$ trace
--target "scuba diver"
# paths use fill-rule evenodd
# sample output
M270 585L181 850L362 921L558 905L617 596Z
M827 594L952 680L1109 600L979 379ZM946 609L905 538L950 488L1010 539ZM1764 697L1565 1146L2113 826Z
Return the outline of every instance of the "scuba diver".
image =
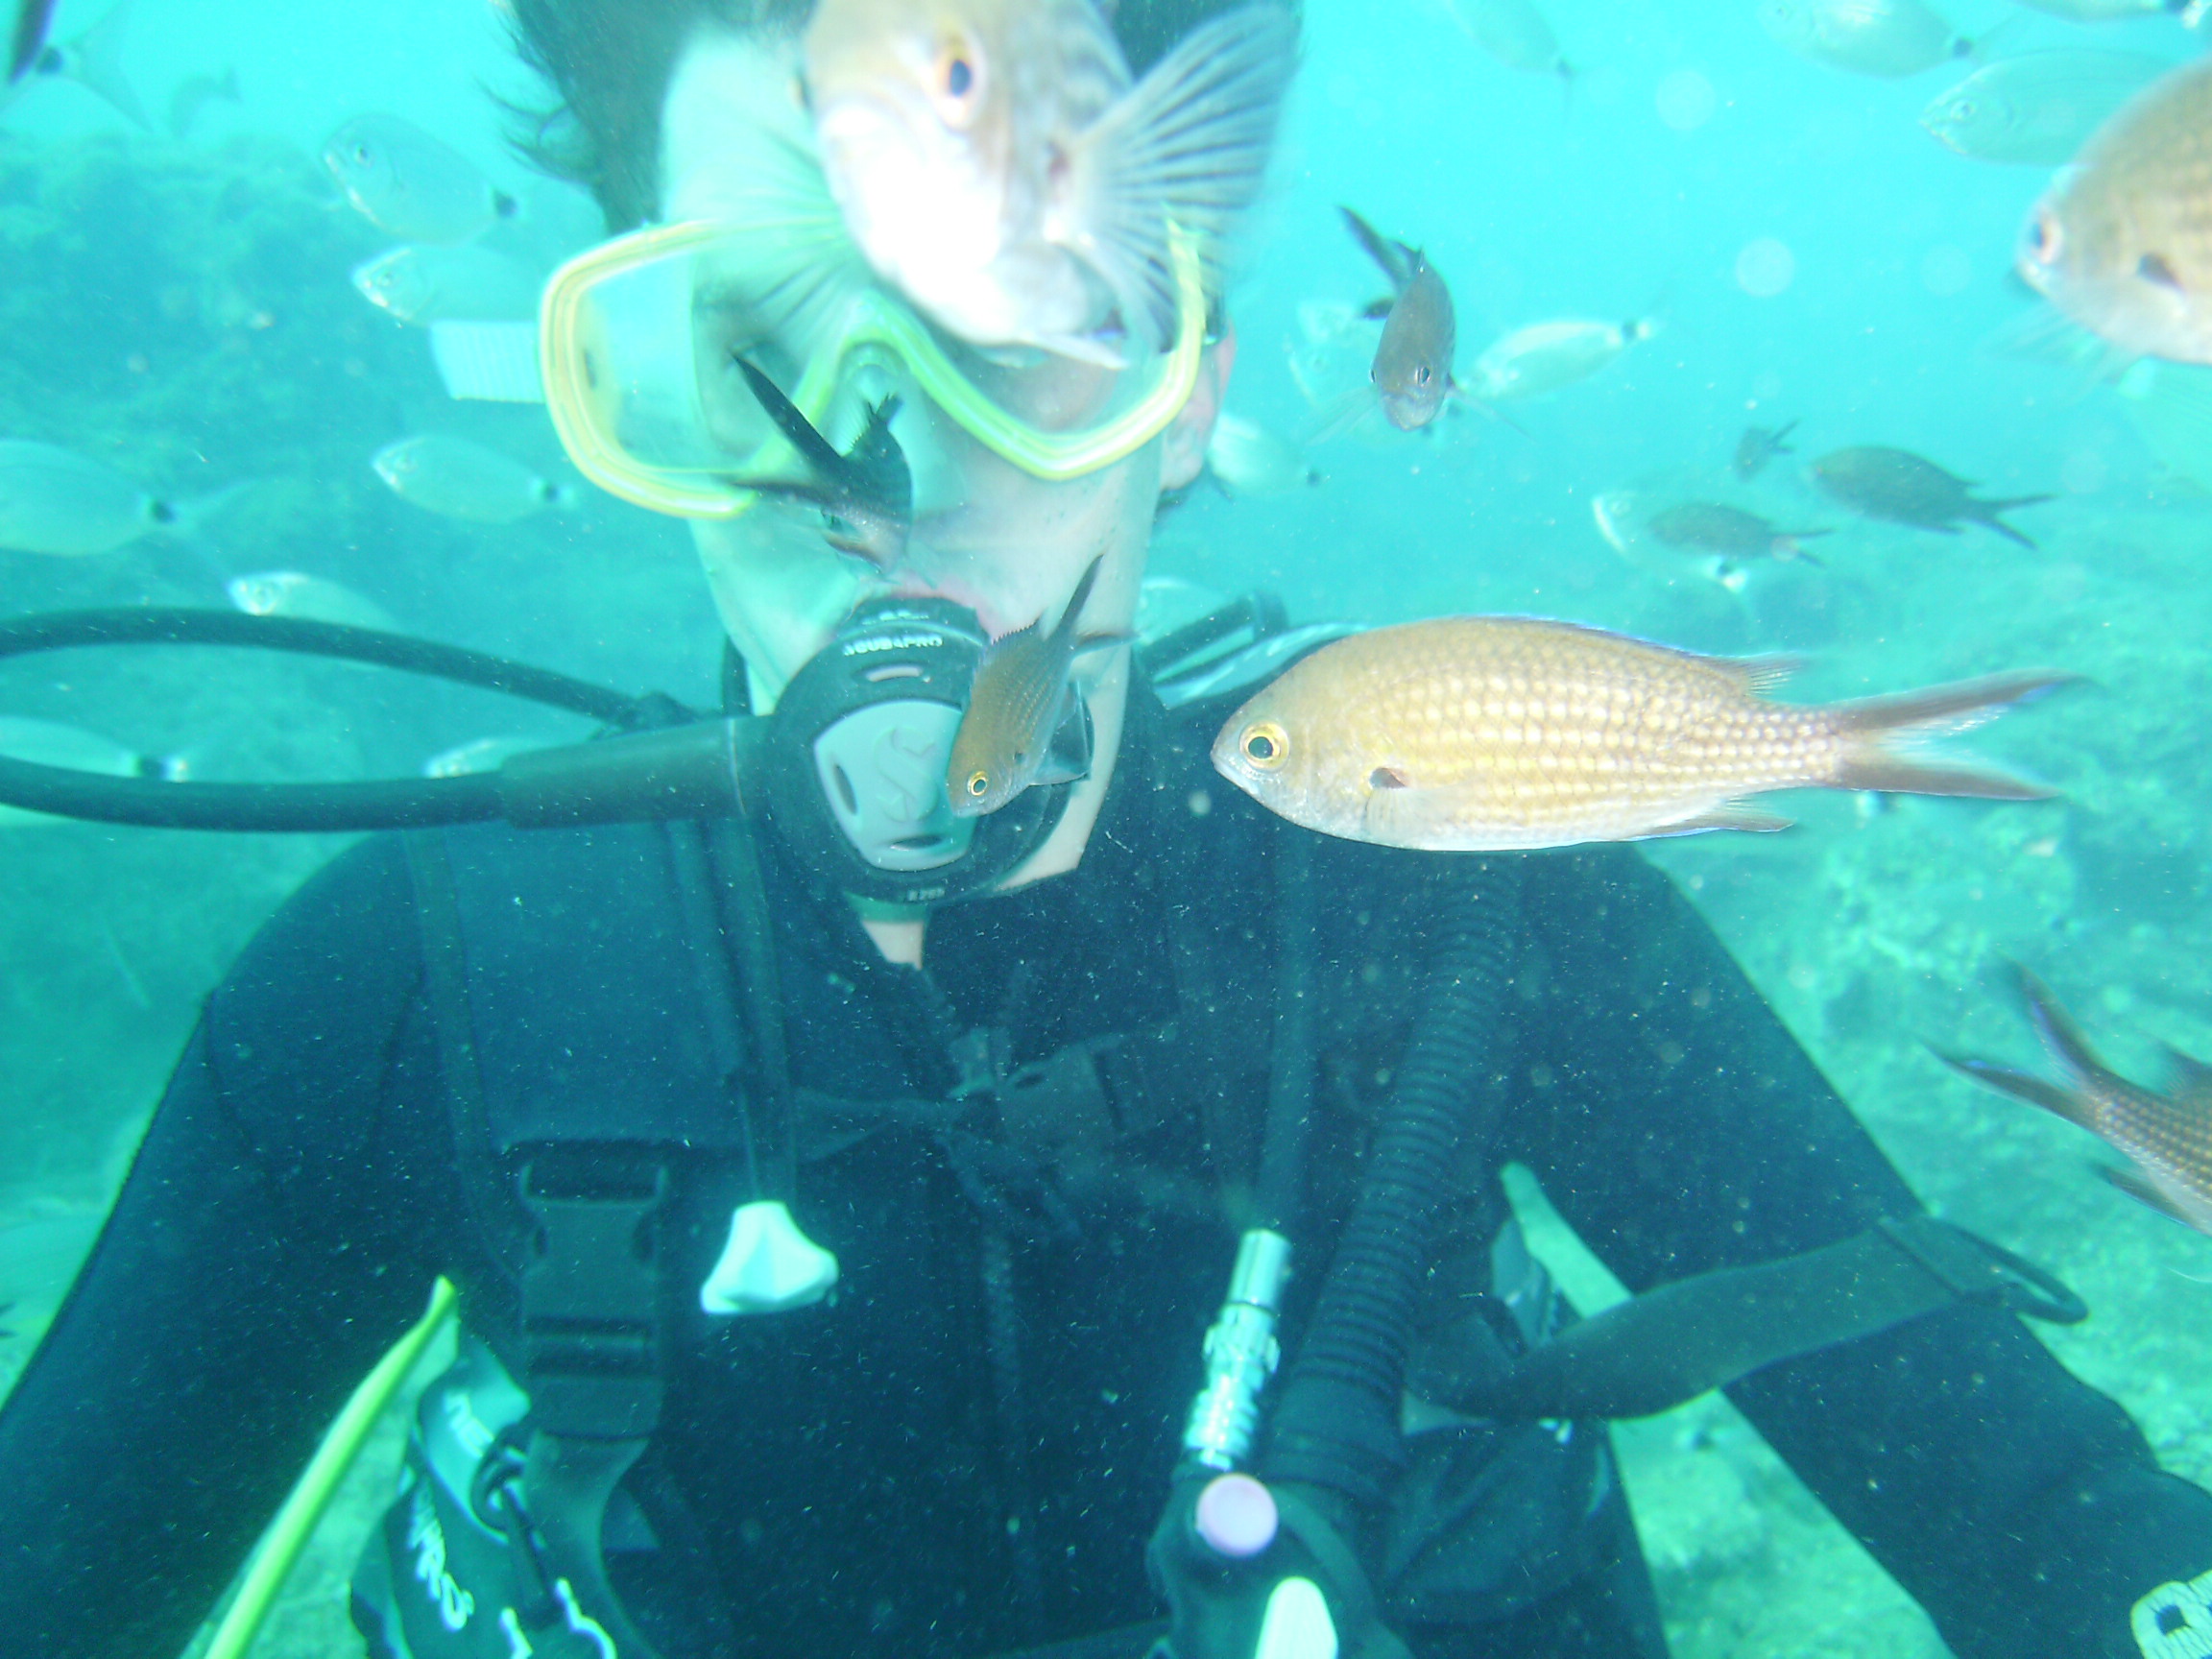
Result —
M543 308L543 386L570 456L602 488L689 519L733 648L721 733L743 733L742 811L529 830L488 823L363 838L294 895L209 998L96 1247L0 1416L0 1647L47 1659L177 1652L210 1610L334 1412L445 1275L464 1309L454 1365L421 1394L395 1499L354 1575L352 1615L375 1656L1047 1655L1656 1657L1666 1640L1602 1424L1719 1386L1967 1659L2104 1659L2211 1650L2212 1496L2163 1471L2124 1411L2064 1371L2015 1315L2070 1311L2026 1266L1931 1218L1681 895L1628 849L1438 857L1320 839L1271 817L1212 772L1207 749L1228 709L1332 629L1283 630L1262 610L1134 652L1128 640L1159 499L1195 479L1237 352L1211 265L1172 244L1169 325L1081 350L978 345L932 323L845 237L800 84L805 8L696 0L516 0L519 41L562 104L538 132L618 233L556 275ZM1027 658L1067 678L1022 787L994 811L954 811L947 775L991 642L1041 622ZM1578 1321L1521 1242L1498 1173L1517 1160L1637 1298ZM1139 77L1222 9L1213 0L1123 0L1113 26Z

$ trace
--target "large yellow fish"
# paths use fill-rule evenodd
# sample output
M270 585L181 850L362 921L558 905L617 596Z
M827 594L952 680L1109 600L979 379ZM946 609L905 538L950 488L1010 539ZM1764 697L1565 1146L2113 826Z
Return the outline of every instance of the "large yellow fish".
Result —
M2212 365L2212 60L2200 60L2169 73L2133 98L2095 132L2072 164L2062 170L2030 216L2017 256L2018 274L2070 318L2126 354Z
M1174 338L1178 311L1166 228L1177 223L1212 255L1232 218L1257 195L1295 56L1296 24L1277 6L1253 4L1207 21L1136 83L1095 0L821 0L805 37L805 81L826 175L853 236L874 267L940 325L977 346L1033 346L1109 365L1122 360L1110 322L1151 348Z
M1217 770L1271 810L1295 824L1346 839L1431 851L1523 850L1722 830L1781 830L1791 821L1743 799L1775 789L1817 787L2034 800L2052 792L2019 778L1901 754L1895 745L1973 726L2073 678L2049 671L2023 672L1821 708L1776 704L1760 694L1787 674L1786 663L1709 658L1575 624L1524 618L1456 617L1381 628L1324 645L1249 700L1222 728L1211 754Z

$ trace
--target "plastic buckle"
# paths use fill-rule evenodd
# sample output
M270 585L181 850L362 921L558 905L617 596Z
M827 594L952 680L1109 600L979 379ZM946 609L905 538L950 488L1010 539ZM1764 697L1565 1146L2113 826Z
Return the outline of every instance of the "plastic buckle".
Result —
M670 1190L667 1169L656 1159L646 1166L596 1159L577 1164L550 1155L525 1165L518 1178L520 1199L536 1224L536 1238L521 1276L520 1302L524 1376L534 1424L547 1432L594 1438L641 1438L657 1426L663 1394L659 1353L660 1272L653 1223Z

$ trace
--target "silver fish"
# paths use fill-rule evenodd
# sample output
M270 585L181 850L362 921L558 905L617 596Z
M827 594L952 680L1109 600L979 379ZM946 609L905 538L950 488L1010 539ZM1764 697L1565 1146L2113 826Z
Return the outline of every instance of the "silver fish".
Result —
M1231 223L1258 192L1295 57L1296 25L1286 11L1251 4L1203 23L1136 84L1096 0L820 0L804 40L805 78L826 175L852 234L875 269L950 331L980 346L1033 346L1115 367L1124 359L1110 322L1150 349L1174 337L1179 308L1169 247L1170 224L1197 239L1202 257L1215 259Z
M450 246L401 246L356 265L349 276L362 296L404 324L424 326L436 322L535 320L543 280L538 272L511 256L475 245Z
M1451 16L1480 49L1508 68L1529 73L1556 75L1570 80L1575 72L1563 56L1555 33L1531 0L1444 0Z
M1790 51L1817 63L1877 78L1904 78L1969 54L1973 44L1957 34L1948 22L1921 0L1760 0L1757 16L1770 37Z
M2143 54L2055 49L1992 61L1938 95L1922 111L1921 124L1935 138L1961 156L1997 162L2055 166L2069 160L2101 123L2172 64Z
M1224 409L1218 413L1206 451L1207 469L1226 494L1236 497L1286 494L1321 482L1321 478L1298 447L1263 427Z
M454 244L469 241L517 211L516 199L496 189L474 163L433 135L396 114L371 113L351 118L333 132L323 147L322 158L354 208L386 232L409 243Z
M0 440L0 548L64 558L108 553L156 532L186 533L199 511L158 500L113 468L56 445L27 440Z
M227 595L237 610L252 615L287 617L385 631L397 631L397 625L392 614L368 597L336 581L295 571L267 571L233 578L227 586Z
M414 505L442 516L477 523L505 524L518 522L548 507L565 507L575 502L575 492L567 485L553 482L498 451L457 436L428 433L394 442L372 458L371 466L394 493Z
M497 772L509 757L549 747L550 739L509 736L481 737L442 751L424 761L421 772L425 778L440 779Z
M1512 331L1493 343L1479 356L1466 387L1469 395L1481 402L1495 402L1532 397L1552 392L1596 373L1635 345L1655 335L1659 325L1649 319L1619 324L1578 319L1561 319L1532 325Z

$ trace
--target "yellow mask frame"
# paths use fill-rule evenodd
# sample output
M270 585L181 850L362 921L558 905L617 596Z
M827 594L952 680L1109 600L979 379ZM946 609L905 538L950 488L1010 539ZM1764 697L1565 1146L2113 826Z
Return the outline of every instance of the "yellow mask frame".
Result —
M1193 236L1171 225L1170 252L1178 301L1178 329L1157 384L1126 410L1093 426L1069 433L1044 430L1007 412L954 364L926 326L903 304L873 286L856 295L835 349L816 354L791 399L809 421L820 421L834 393L843 362L855 349L876 346L896 354L929 399L978 443L1030 476L1051 483L1080 478L1125 458L1166 428L1187 403L1196 385L1205 341L1206 303L1202 263ZM619 498L663 515L706 520L731 520L749 511L758 494L719 480L703 483L698 469L653 467L628 454L599 421L584 312L594 286L612 276L706 248L735 233L726 222L700 220L648 228L594 248L564 264L549 279L541 301L539 346L546 406L570 461L596 486ZM739 475L757 469L763 457L733 457L728 470Z

